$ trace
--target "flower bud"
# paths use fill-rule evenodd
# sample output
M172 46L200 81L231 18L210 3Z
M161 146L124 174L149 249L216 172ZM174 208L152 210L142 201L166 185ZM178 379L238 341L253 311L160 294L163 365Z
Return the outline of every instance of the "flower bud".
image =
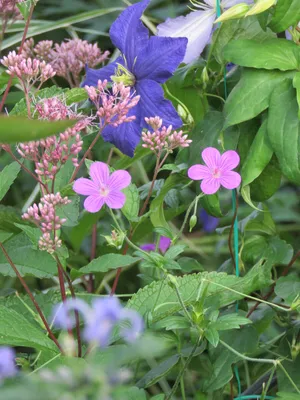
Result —
M197 219L196 215L194 215L190 218L189 225L189 232L191 232L196 225L197 223Z
M276 3L276 0L258 0L250 9L245 16L245 17L254 15L259 14L265 11L271 7Z
M103 235L103 236L106 240L109 246L112 246L119 250L122 248L124 240L126 235L121 231L117 230L113 230L110 236Z
M230 8L223 13L214 23L217 23L229 20L236 19L240 18L245 16L249 10L249 5L245 3L240 3Z
M178 285L176 277L170 274L168 274L167 277L168 282L169 286L172 286L170 287L174 288L178 287Z

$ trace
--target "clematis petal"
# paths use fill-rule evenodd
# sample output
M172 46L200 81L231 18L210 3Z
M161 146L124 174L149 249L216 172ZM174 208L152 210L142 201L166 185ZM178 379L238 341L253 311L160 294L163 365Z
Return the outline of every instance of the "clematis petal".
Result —
M126 199L126 198L125 194L120 191L114 190L110 192L106 198L105 196L105 202L107 205L109 207L113 209L120 209L124 206Z
M220 152L215 148L211 147L207 147L209 148L204 149L202 153L202 158L205 163L210 170L211 168L211 170L217 167L219 167L221 158Z
M147 252L154 251L155 251L156 246L155 245L155 244L148 243L150 244L145 244L141 246L140 245L140 249L141 249Z
M200 164L195 164L197 165L194 165L188 169L188 177L193 180L196 180L209 179L212 175L208 167Z
M137 93L141 96L139 104L141 108L141 119L143 122L145 117L152 117L159 116L163 121L163 125L167 126L172 125L175 130L181 126L182 126L182 121L172 104L171 101L164 99L164 94L163 90L160 85L156 82L152 80L145 79L136 83L136 89Z
M219 190L220 186L220 180L215 178L208 178L210 179L205 179L202 181L200 186L203 193L209 195L216 193Z
M130 185L131 181L131 176L127 171L123 170L120 170L113 172L110 177L108 183L109 188L113 190L117 189L118 190L125 188Z
M109 168L107 164L102 162L95 162L91 164L89 173L93 181L100 186L100 185L105 184L107 184L109 180Z
M162 83L169 79L183 60L186 50L188 40L185 38L180 38L160 37L154 36L149 39L147 43L138 54L136 60L133 71L138 80L147 79L151 79L157 82Z
M227 171L221 175L220 181L221 185L227 189L234 189L238 187L240 185L241 181L241 175L234 171Z
M85 85L92 86L97 86L98 80L105 80L111 81L111 76L115 74L115 71L117 67L117 64L124 64L124 61L122 57L118 57L115 62L113 62L100 69L94 69L86 67L86 77L84 81L81 86L84 87Z
M139 50L143 48L149 37L148 29L144 26L140 19L150 0L143 0L131 6L130 6L123 11L111 26L110 31L110 37L113 43L125 56L128 67L131 71L134 64L136 56Z
M140 125L140 117L139 119L140 111L140 101L137 106L133 107L127 115L136 115L136 120L130 122L126 122L116 127L110 125L104 128L102 135L104 140L113 144L123 153L130 157L133 157L134 151L140 140L141 136L142 128Z
M190 13L185 16L181 16L174 19L168 19L157 27L158 36L171 37L186 37L188 40L187 48L183 62L188 64L198 58L209 41L212 33L213 25L216 15L214 10L207 10L205 11L195 11Z
M221 4L224 9L226 9L238 4L243 3L250 4L248 5L253 4L253 0L223 0Z
M164 253L167 251L171 244L171 239L167 237L163 236L161 236L159 244L159 248L163 254Z
M84 203L84 207L87 211L91 213L95 213L99 211L102 207L104 204L104 198L99 195L95 196L90 196L85 199Z
M220 168L223 171L229 171L237 167L240 161L240 158L237 152L232 150L228 150L230 151L227 151L221 155Z
M93 195L97 195L98 193L98 186L91 180L84 178L80 178L76 180L73 185L73 189L77 194L84 195L89 195L87 196Z

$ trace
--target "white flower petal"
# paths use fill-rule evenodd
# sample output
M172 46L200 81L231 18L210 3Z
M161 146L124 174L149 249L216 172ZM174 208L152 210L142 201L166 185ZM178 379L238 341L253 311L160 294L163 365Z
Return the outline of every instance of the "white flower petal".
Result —
M195 60L200 55L210 39L214 21L216 17L214 10L209 10L207 11L195 11L190 13L186 16L181 16L174 19L168 19L157 27L158 36L171 37L184 37L188 38L187 50L183 62L187 64Z

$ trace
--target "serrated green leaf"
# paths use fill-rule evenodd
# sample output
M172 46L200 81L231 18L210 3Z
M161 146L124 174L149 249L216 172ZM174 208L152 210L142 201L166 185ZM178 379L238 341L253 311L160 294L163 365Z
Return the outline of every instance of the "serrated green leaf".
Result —
M300 282L299 278L293 275L288 275L290 276L281 277L276 281L275 292L278 296L285 300L288 304L292 304L292 303L300 294Z
M85 89L83 88L74 88L64 93L65 101L66 101L66 105L70 106L71 105L74 103L76 103L87 100L88 99L88 95Z
M207 328L204 333L205 337L208 341L213 347L217 347L217 346L219 342L219 336L218 331L213 327L211 326Z
M140 260L140 258L126 255L114 254L106 254L93 260L86 266L81 268L79 272L83 274L90 273L97 273L101 272L101 273L105 272L122 267L130 266L130 265L134 264Z
M0 173L0 201L1 201L8 191L10 187L13 183L17 177L19 173L21 167L20 166L17 162L13 162L5 167Z
M176 354L159 364L151 370L145 375L137 382L137 386L141 388L146 388L153 385L166 375L177 365L180 360L180 355Z
M273 17L270 23L270 28L275 32L281 32L296 24L300 19L300 9L298 0L278 0Z
M122 190L126 197L126 201L122 209L121 210L125 216L129 221L135 220L138 216L139 212L139 207L140 199L138 190L135 184L130 184L129 186Z
M278 392L277 395L276 399L283 400L300 400L300 396L299 394L284 392Z
M239 329L241 325L245 325L253 322L247 318L241 316L236 314L228 314L223 316L219 317L217 321L210 324L210 327L212 327L218 331L225 330L235 329Z
M265 41L262 44L253 40L245 40L234 40L227 45L224 50L224 56L227 61L244 67L259 68L270 70L278 69L282 71L295 70L300 69L300 51L299 46L292 42L285 39L273 39Z

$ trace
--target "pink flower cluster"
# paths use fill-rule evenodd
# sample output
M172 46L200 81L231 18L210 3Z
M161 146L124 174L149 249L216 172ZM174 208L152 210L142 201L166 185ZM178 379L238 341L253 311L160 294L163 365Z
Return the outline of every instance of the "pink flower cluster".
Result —
M102 125L111 125L115 127L125 122L130 122L135 120L136 116L128 116L129 111L136 106L140 99L140 96L132 94L130 87L126 87L123 83L113 83L111 93L109 90L109 84L107 80L102 81L99 79L97 87L89 86L84 86L91 100L95 105L97 109L97 114L99 117Z
M8 68L7 73L18 77L23 87L24 91L28 92L33 85L37 82L40 82L40 86L46 81L54 76L55 72L50 64L48 64L44 61L41 61L35 58L34 59L30 58L25 59L22 55L18 55L14 50L6 56L0 61L4 66Z
M17 149L18 153L24 158L33 161L36 167L35 171L45 183L49 183L49 180L53 180L61 167L71 158L74 166L78 166L78 155L82 148L83 142L81 138L80 131L89 126L90 120L86 118L77 122L74 126L61 133L57 136L52 136L42 140L20 143ZM36 105L36 110L39 114L39 119L55 120L74 119L75 115L65 104L56 97L48 99L45 99Z
M173 131L171 125L168 127L162 126L162 120L158 116L145 119L146 123L152 127L153 132L148 131L142 133L143 147L148 148L153 151L156 155L160 155L163 150L170 152L177 148L184 148L189 146L192 140L188 139L188 135L184 134L183 135L183 131Z
M39 42L35 47L34 44L34 40L31 38L25 42L22 54L24 58L35 57L48 63L50 63L57 75L66 79L71 87L79 86L80 82L80 75L87 64L90 67L95 67L100 64L108 58L109 52L105 51L103 54L97 44L90 44L85 40L77 39L73 39L65 41L60 44L53 44L53 41L48 40Z
M15 6L19 3L23 2L23 0L0 0L0 17L1 15L2 19L13 18L11 19L16 19L21 17L21 14L17 6Z
M27 212L22 215L23 220L24 219L32 222L39 227L42 232L42 235L38 242L40 250L44 250L52 254L57 248L61 247L62 242L61 241L56 233L60 229L62 225L67 220L64 218L60 218L57 214L57 207L63 206L69 204L70 200L66 197L62 198L61 194L59 193L46 195L42 197L39 204L35 204L28 208Z

